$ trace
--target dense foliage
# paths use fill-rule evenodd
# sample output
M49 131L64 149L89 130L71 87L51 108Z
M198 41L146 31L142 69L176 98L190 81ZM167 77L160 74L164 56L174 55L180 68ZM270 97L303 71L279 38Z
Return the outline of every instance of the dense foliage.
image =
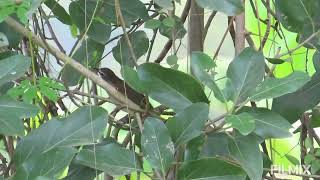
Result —
M277 179L279 175L289 174L306 178L320 178L319 139L316 128L320 126L320 113L318 105L320 101L320 55L318 51L320 47L320 0L152 0L147 2L138 0L73 0L67 3L56 0L0 0L0 154L0 179L32 180L49 179L81 180L122 178L133 179L201 179L244 180ZM229 48L237 53L224 70L220 68L219 52L227 35L231 37L234 47ZM213 20L216 14L222 14L227 22L225 34L221 37L208 33L209 27L215 27ZM75 40L69 48L58 40L56 33L59 27L51 26L57 20ZM114 78L112 73L105 77L98 73L105 61L112 62L120 73L116 73L121 79ZM203 49L204 42L213 38L222 40L213 55ZM165 37L167 41L160 52L154 51L157 36ZM188 58L179 58L182 42L188 38ZM204 19L204 14L209 14L203 26L195 27L198 22L192 16ZM199 38L201 43L198 48L189 40ZM137 102L134 96L137 92L146 96ZM183 10L181 17L177 10L178 6ZM274 169L275 164L286 169ZM293 167L299 168L293 173L289 170Z

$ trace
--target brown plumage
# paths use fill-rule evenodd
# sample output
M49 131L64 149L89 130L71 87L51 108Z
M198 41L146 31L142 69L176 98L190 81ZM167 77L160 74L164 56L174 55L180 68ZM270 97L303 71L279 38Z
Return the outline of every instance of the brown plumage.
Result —
M112 85L120 92L124 95L127 95L128 99L130 99L130 100L138 105L143 107L145 105L143 105L145 101L145 97L144 95L139 93L133 89L126 83L121 79L117 77L117 76L111 69L107 68L102 68L97 70L100 77Z

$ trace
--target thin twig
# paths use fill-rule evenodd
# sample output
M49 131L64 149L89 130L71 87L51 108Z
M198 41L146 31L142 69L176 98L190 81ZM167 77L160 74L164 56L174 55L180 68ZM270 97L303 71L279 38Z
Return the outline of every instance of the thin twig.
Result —
M266 31L260 45L259 52L261 49L262 51L267 41L268 37L270 33L271 25L271 15L269 9L271 8L267 8L267 17L266 22L267 20L267 26ZM270 7L270 0L266 0L266 4L265 5L269 7Z
M222 38L222 39L219 44L217 49L216 49L215 53L213 57L213 59L214 61L217 57L223 44L223 43L225 40L230 28L233 23L234 17L232 17L232 18L229 22L229 24Z
M138 66L137 62L137 58L133 49L133 47L127 32L126 29L126 25L122 14L119 0L115 0L115 6L117 18L118 19L123 31L124 35L126 41L130 52L133 59L133 63L137 66Z
M210 15L205 25L203 33L203 39L205 39L207 35L208 31L215 16L217 12L218 11L213 11Z
M320 31L318 31L316 32L311 35L305 40L296 47L290 50L289 50L286 52L282 54L279 54L278 57L275 58L278 58L291 54L295 51L302 47L303 46L308 43L315 37L319 34Z

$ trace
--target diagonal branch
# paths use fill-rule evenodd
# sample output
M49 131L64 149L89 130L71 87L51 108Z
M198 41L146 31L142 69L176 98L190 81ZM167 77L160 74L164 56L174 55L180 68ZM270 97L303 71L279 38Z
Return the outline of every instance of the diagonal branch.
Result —
M105 81L100 77L98 75L91 71L75 60L58 50L45 42L40 38L30 31L28 30L12 18L8 17L5 21L8 26L9 26L15 31L27 37L30 37L33 41L34 42L55 56L66 64L68 64L80 73L86 77L92 80L92 81L106 90L110 96L114 98L115 100L127 105L130 109L135 111L144 112L144 110L140 108L141 107L128 99L122 94L115 89L112 85Z

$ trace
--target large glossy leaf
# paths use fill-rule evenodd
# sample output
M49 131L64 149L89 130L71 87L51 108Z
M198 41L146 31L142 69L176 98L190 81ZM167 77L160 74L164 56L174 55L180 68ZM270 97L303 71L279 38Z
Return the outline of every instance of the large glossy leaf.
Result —
M44 153L39 154L29 159L18 167L15 175L13 179L15 180L28 179L35 179L39 177L44 177L48 178L57 179L69 164L77 151L74 149L70 147L59 147L61 148L56 148Z
M66 11L57 1L53 0L47 0L43 3L45 3L45 5L49 7L56 18L63 23L68 25L72 25L72 21L70 16Z
M39 110L36 106L22 102L19 102L10 98L6 96L1 96L0 99L0 134L13 136L18 135L23 136L25 132L24 131L24 124L22 119L25 118L36 116Z
M238 103L244 100L248 97L250 90L251 90L257 86L262 80L264 75L264 58L262 53L258 52L251 48L246 48L241 52L239 56L234 59L230 64L227 71L227 77L230 79L233 86L235 88L234 103Z
M138 74L134 69L127 66L123 66L121 70L122 76L127 84L131 85L129 86L131 87L138 92L142 93L146 91L145 90L143 86L143 84L140 80L138 76Z
M15 56L10 56L0 61L0 86L7 82L9 82L15 80L24 75L25 72L29 69L31 61L30 62L30 58L22 55L13 55Z
M258 101L264 99L275 98L285 94L291 93L296 91L300 88L311 79L309 77L306 73L300 72L295 72L290 75L284 78L279 79L273 78L268 78L261 83L249 96L251 101Z
M319 32L320 28L319 19L320 21L319 14L320 2L317 0L276 0L275 3L276 11L278 15L280 21L284 27L290 31L294 32L299 33L297 41L302 42L313 34ZM306 43L305 46L309 48L317 47L318 48L320 47L319 40L319 33L316 37Z
M216 66L213 60L207 55L201 52L193 52L191 56L191 65L192 71L195 77L212 90L216 98L220 100L222 102L226 102L228 101L224 94L222 90L218 87L213 78L213 76L209 75L207 71Z
M246 176L245 172L238 166L234 164L227 162L217 158L204 158L197 160L188 162L182 165L178 175L178 179L180 180L195 179L193 180L207 179L214 180L212 179L223 180L245 180Z
M19 165L28 159L51 150L58 147L72 146L76 146L90 144L94 143L97 139L101 137L105 129L107 121L107 112L103 108L92 106L85 106L78 109L67 117L63 119L53 119L46 123L40 127L34 130L27 136L23 138L19 142L17 146L16 151L14 158L17 165Z
M289 131L292 127L288 121L281 116L275 112L270 111L269 109L259 108L245 108L242 110L250 114L254 118L256 126L254 133L261 137L265 139L270 138L284 138L289 137L292 135Z
M134 66L134 58L133 58L128 45L127 40L123 36L118 43L116 47L113 48L113 54L114 58L118 61L120 65L124 65L132 67ZM136 31L129 35L129 39L130 39L133 50L134 53L137 59L144 55L148 50L149 46L149 40L145 32L143 31Z
M197 160L198 159L200 154L202 150L202 147L205 141L206 135L204 134L201 135L189 141L186 146L185 151L184 160L187 161Z
M179 145L187 143L190 140L196 137L201 135L206 121L208 120L209 110L209 108L207 104L203 103L195 103L177 114L173 117L169 119L168 120L166 124L169 131L174 142L175 142L175 146L179 146Z
M128 26L138 19L141 19L145 20L149 19L149 16L146 8L142 2L138 0L120 0L120 7L126 26ZM115 24L119 24L119 20L117 19L115 9L114 0L104 0L103 3L102 7L106 8L105 9L104 14L104 18L111 21Z
M70 165L68 169L68 173L64 180L93 180L96 176L102 173L102 171L97 170L83 165L77 164L76 165L74 160Z
M196 0L196 1L198 4L200 6L207 9L218 11L220 11L226 14L226 15L233 16L238 14L244 11L244 9L243 4L241 0Z
M147 63L138 67L138 74L139 78L142 82L147 94L152 98L159 102L172 108L176 110L181 110L189 106L193 103L200 102L204 102L208 103L208 100L200 83L191 76L182 72L167 68L161 67L159 64Z
M81 33L83 33L86 31L89 38L102 45L106 44L110 36L111 32L111 26L107 20L104 20L103 15L104 17L103 10L104 10L101 5L101 0L98 6L97 5L98 1L87 1L81 0L79 1L75 1L71 3L70 4L69 9L72 20L78 27L79 28ZM98 7L96 13L95 17L92 17L96 6ZM93 22L90 24L91 20ZM89 30L86 29L89 27Z
M316 71L316 72L320 72L320 52L316 51L313 56L313 64Z
M99 44L94 41L89 39L88 41L83 41L82 45L79 48L72 57L80 63L84 65L85 66L91 67L95 67L96 66L96 62L101 59L103 51L104 51L104 45ZM68 64L66 64L63 69L61 78L66 84L70 86L74 86L78 84L83 77L80 73Z
M216 134L210 134L207 138L205 143L203 149L201 156L204 157L209 157L222 156L231 158L238 162L241 166L246 172L251 179L255 179L257 180L261 178L263 171L263 161L262 154L259 148L259 144L255 136L250 135L246 136L243 136L239 134L234 137L231 137L226 134L222 133Z
M316 25L314 21L313 23L313 18L317 18L314 16L319 15L318 8L319 10L320 5L319 1L315 0L276 0L275 3L276 8L279 18L281 22L284 26L287 29L294 32L299 32L303 31L305 25L308 24L312 24Z
M141 139L142 149L146 159L154 169L158 170L163 176L167 173L165 172L170 168L172 161L173 163L174 157L175 149L168 130L162 121L155 118L147 118L145 121Z
M173 8L173 4L172 0L154 0L155 3L163 8L168 10L172 10Z
M75 163L90 167L99 170L103 171L110 175L115 176L127 175L133 172L141 170L141 166L138 161L138 159L134 151L126 149L115 143L105 145L101 146L97 146L94 148L86 149L82 149L76 157L75 159Z
M247 113L242 113L238 115L230 115L226 116L226 117L225 121L230 124L232 125L230 126L236 129L240 131L239 132L243 135L247 135L254 131L255 127L255 118L249 114Z
M272 109L273 111L277 112L291 123L293 123L301 117L302 113L313 108L314 107L320 102L320 73L315 73L312 77L310 81L297 91L296 92L284 95L273 100Z

